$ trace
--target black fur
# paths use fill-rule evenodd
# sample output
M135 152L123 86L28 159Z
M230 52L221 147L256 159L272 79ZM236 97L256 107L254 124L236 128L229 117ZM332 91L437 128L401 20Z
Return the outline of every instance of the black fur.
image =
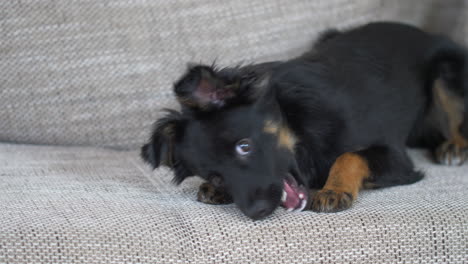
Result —
M177 111L167 109L167 115L156 122L150 142L144 145L141 150L141 157L155 168L159 167L161 165L166 165L174 170L174 182L179 184L187 177L195 175L189 171L180 156L179 149L175 145L179 144L184 132L184 128L186 124L186 121L182 115Z
M436 78L443 78L462 96L468 97L468 77L467 56L465 50L446 38L429 34L410 26L393 23L373 23L348 31L330 31L324 34L310 52L288 61L221 69L201 65L190 68L173 87L182 108L181 112L171 111L157 122L150 142L142 148L142 157L154 167L166 165L175 170L175 182L180 183L187 177L197 175L207 180L222 177L225 189L232 195L234 201L245 214L255 219L270 215L280 203L283 180L287 174L294 175L298 182L311 187L323 187L330 168L338 156L346 152L355 152L366 159L372 175L367 181L375 187L382 187L413 183L422 178L422 173L415 171L412 163L406 153L406 145L433 148L447 140L440 134L440 129L429 122L427 116L432 104L431 88ZM241 139L248 139L252 152L242 157L237 149ZM465 110L465 121L460 128L468 135L468 115ZM282 132L269 133L273 128L266 126L270 122Z
M327 41L334 38L342 33L339 30L335 29L329 29L320 34L318 38L314 44L314 46L319 45L326 42Z

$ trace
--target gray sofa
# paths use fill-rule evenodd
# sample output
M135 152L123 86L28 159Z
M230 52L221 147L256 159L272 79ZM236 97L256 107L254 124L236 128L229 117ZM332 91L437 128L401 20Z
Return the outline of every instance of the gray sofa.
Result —
M153 172L138 158L138 147L148 138L151 125L161 114L161 107L176 107L170 85L183 71L188 61L227 65L289 58L304 51L319 32L328 27L344 28L376 20L404 21L432 31L448 34L461 43L468 44L468 2L461 0L398 0L392 1L312 0L289 1L283 0L239 0L235 1L189 0L166 1L148 0L51 0L33 1L1 1L0 6L0 156L0 263L468 263L468 166L446 167L431 163L426 152L419 150L410 151L418 167L427 173L427 178L413 185L363 192L351 210L333 214L320 214L312 212L288 213L279 208L273 216L261 221L250 221L234 205L210 206L196 202L195 198L200 180L192 177L177 188L171 182L171 172L162 168Z

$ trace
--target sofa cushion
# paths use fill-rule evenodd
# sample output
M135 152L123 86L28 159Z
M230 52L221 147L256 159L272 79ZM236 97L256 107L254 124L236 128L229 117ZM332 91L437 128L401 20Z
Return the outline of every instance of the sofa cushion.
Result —
M45 0L41 1L0 1L0 141L9 141L47 144L94 145L132 148L140 145L148 136L150 126L160 115L160 108L176 106L170 86L182 72L188 62L212 63L215 59L221 65L284 59L299 54L308 47L319 32L329 27L345 28L374 20L387 19L404 21L423 26L428 21L439 30L457 36L467 25L462 1L454 0L441 1L319 0L247 0L227 1L201 0L140 1L112 0Z
M172 174L166 170L151 171L139 158L136 152L123 152L94 148L67 148L0 144L0 263L228 263L465 263L467 254L468 220L468 165L460 167L446 167L430 163L424 151L411 151L418 168L426 172L426 178L416 184L363 192L350 210L332 214L323 214L311 212L289 213L280 208L269 219L253 221L244 216L234 205L213 206L196 202L195 197L200 180L193 178L176 187L171 182Z

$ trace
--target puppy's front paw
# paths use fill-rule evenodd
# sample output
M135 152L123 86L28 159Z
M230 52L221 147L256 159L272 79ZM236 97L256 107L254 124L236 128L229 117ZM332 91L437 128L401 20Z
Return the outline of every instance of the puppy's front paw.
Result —
M457 165L462 165L467 159L468 161L468 148L466 147L461 147L456 144L452 142L448 141L443 144L437 148L435 152L435 156L436 162L440 163L440 164L452 166Z
M323 189L312 195L312 203L310 209L316 212L328 212L326 213L342 211L351 207L353 200L353 195L347 192L340 192L332 190Z
M202 184L201 183L197 196L197 200L203 203L218 205L221 204L228 204L233 202L233 200L231 196L222 188L217 188L213 185L210 183L206 182Z

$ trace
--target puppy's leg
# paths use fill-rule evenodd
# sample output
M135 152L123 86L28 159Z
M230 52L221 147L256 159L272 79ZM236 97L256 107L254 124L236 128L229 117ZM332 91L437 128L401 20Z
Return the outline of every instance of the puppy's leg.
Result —
M374 188L413 183L419 180L424 176L421 173L414 171L412 162L407 155L403 147L400 149L383 146L374 146L360 151L345 153L338 157L330 170L328 178L322 190L314 194L312 198L311 209L318 212L337 212L351 207L352 203L357 197L358 193L361 188Z
M371 173L367 161L363 156L356 153L349 152L343 154L337 158L330 170L328 178L323 188L312 196L311 210L319 212L337 212L351 207L353 200L355 200L364 180L368 179Z
M220 204L228 204L233 202L232 196L228 194L225 189L221 187L217 187L209 182L204 182L206 183L201 184L197 195L197 200L204 203L217 205Z
M438 125L441 131L447 140L442 145L435 149L434 156L437 162L446 165L462 165L468 158L468 141L462 133L460 129L462 125L464 117L464 106L463 99L460 95L456 94L454 90L450 89L448 82L439 78L440 79L435 80L433 87L433 103Z

